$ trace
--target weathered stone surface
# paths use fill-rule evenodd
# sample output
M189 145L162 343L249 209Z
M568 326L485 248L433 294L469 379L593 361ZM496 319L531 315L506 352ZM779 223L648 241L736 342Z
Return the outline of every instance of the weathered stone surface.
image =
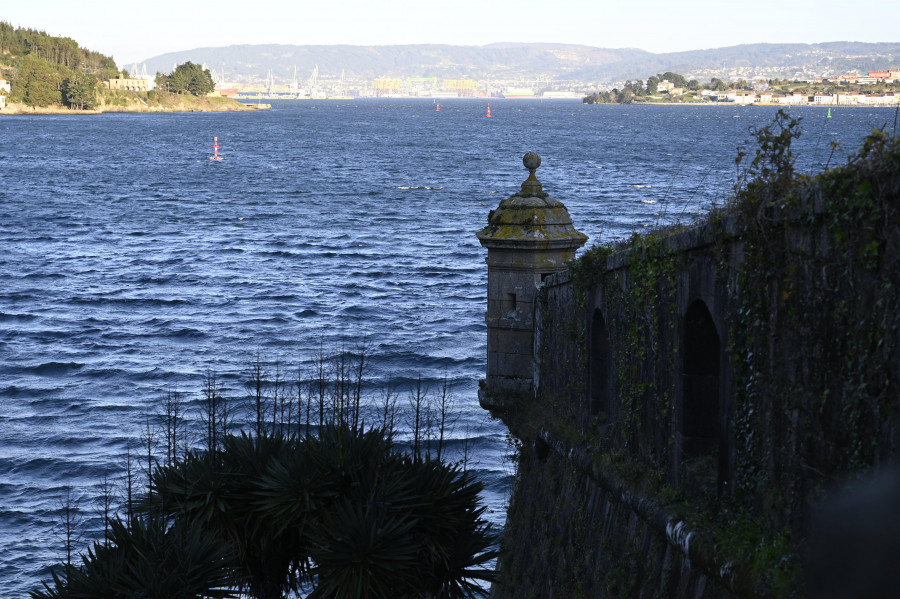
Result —
M540 164L540 157L530 152L522 161L531 172L519 193L505 200L490 214L488 226L477 234L482 245L488 249L488 298L485 318L488 329L488 358L487 389L493 391L530 389L533 374L532 355L535 293L546 277L565 268L566 261L574 257L575 252L588 238L576 230L563 204L544 194L534 172Z
M520 464L508 517L500 563L499 580L492 588L491 599L543 599L553 597L617 598L624 597L660 597L674 599L729 599L735 596L690 562L689 544L673 542L647 519L583 472L575 469L566 457L551 451L543 461L533 452L526 450Z
M849 165L820 177L793 195L760 205L754 200L702 225L667 235L655 231L619 252L593 251L573 269L546 276L534 300L534 394L487 406L501 416L521 443L519 468L504 535L495 599L546 597L610 597L745 598L803 596L801 563L811 538L829 526L815 526L815 513L836 487L900 461L900 402L896 391L900 359L900 144L884 137ZM864 549L881 546L875 538L897 506L884 485L897 485L895 471L879 482L881 514L841 513L840 520L857 517L868 532L851 539L861 551L825 549L823 574L832 574L849 590L834 595L862 594L875 580L891 582L868 596L887 596L900 585L895 568L874 566L874 576L859 575L877 559L862 558L860 568L848 564ZM494 214L483 233L496 264L521 259L525 253L507 256L505 227L528 222L511 216L517 205L535 204L541 193L532 181L505 213Z

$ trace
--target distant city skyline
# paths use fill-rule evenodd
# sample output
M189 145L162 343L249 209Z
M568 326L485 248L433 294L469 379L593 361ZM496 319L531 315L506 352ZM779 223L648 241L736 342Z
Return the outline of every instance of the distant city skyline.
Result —
M785 2L761 0L751 3L728 3L717 0L650 0L610 4L596 0L521 0L514 2L407 0L321 2L312 7L282 0L254 3L223 0L212 4L163 0L141 5L143 12L125 11L122 2L95 0L88 5L56 0L13 3L0 11L0 20L77 40L83 47L112 56L121 68L169 52L239 44L353 45L442 44L478 46L498 42L542 42L578 44L606 48L634 48L659 53L731 46L747 43L815 43L833 41L894 42L900 38L896 25L900 20L900 4L892 0L863 0L851 3L840 0Z

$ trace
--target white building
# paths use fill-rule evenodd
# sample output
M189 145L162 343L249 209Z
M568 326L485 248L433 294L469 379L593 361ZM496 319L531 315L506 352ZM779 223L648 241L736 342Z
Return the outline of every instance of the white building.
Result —
M6 108L6 95L11 92L11 84L6 80L0 77L0 109Z
M775 98L775 102L782 104L789 104L793 105L800 104L804 104L808 102L805 96L799 92L795 92L791 95L777 96Z

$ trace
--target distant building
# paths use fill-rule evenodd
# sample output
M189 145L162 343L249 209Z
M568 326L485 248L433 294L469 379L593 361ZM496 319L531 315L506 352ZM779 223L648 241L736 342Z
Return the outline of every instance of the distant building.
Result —
M755 94L740 93L736 91L732 90L723 95L721 94L718 95L718 100L742 105L752 104L756 102L757 98Z
M864 96L856 92L837 94L837 103L844 105L857 105L863 102Z
M128 91L147 92L149 89L149 84L148 80L139 78L127 78L119 77L114 79L110 79L105 83L110 90L119 90Z
M475 97L477 90L477 81L469 79L459 80L445 79L443 82L442 89L449 92L456 92L458 97Z
M530 88L508 87L502 92L501 96L504 98L535 98L534 90Z
M388 97L398 95L400 95L404 88L403 83L400 79L392 78L379 78L374 80L375 95L378 97Z
M900 103L900 96L890 92L881 95L869 94L864 95L860 94L858 97L858 103L861 104L877 106L894 106Z
M563 91L544 91L541 97L545 99L579 99L585 96L587 94L585 92Z
M881 79L886 79L891 77L891 74L889 70L882 70L878 71L871 71L867 73L870 78Z
M0 92L1 92L5 91L8 95L11 91L11 87L10 82L3 78L0 78Z
M665 92L667 93L673 89L675 85L667 80L663 80L658 83L657 88L657 92Z
M792 105L803 104L807 103L807 99L801 92L795 92L790 95L780 95L775 98L775 102L782 104L788 104Z

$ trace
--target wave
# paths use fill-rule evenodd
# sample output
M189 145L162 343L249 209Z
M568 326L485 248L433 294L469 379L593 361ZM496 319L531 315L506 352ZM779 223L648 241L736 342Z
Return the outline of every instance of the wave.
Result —
M9 322L23 322L32 321L38 318L37 316L32 314L14 313L8 313L0 312L0 322L8 321Z
M34 366L23 368L21 372L35 374L41 376L63 376L82 369L86 364L74 362L62 362L50 361Z
M172 279L169 277L164 277L142 276L135 280L136 284L145 285L149 284L156 285L167 285ZM182 260L178 259L176 260L170 260L161 264L168 265L180 262Z
M186 327L167 333L165 336L180 339L199 339L208 337L208 334L198 329L187 327Z
M68 301L76 305L101 306L105 305L135 307L158 307L173 306L191 303L189 300L182 299L152 298L113 298L99 297L95 298L83 297L75 297Z

